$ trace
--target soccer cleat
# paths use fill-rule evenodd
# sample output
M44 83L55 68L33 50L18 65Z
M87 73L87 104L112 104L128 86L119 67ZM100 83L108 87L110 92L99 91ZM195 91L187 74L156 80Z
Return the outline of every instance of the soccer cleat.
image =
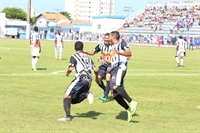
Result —
M89 104L93 104L94 99L93 96L92 92L89 91L87 97Z
M138 104L137 102L133 101L131 101L130 106L130 110L132 115L136 112L136 108Z
M179 63L177 67L180 67L181 65Z
M72 120L71 116L66 116L68 117L60 118L59 117L58 121L63 121L68 122L72 121Z
M130 107L128 110L127 108L127 118L128 116L127 121L130 122L131 121L133 116L131 112L131 111Z
M32 68L32 71L36 71L36 69L34 68Z
M108 99L104 94L103 95L100 99L100 100L105 101L109 100Z

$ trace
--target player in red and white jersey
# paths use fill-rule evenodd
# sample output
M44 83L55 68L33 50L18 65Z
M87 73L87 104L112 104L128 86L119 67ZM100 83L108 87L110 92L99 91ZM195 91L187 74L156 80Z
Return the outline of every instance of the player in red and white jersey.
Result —
M55 38L55 59L58 59L58 52L59 54L59 58L61 61L62 57L62 49L64 48L63 39L63 35L62 37L61 33L59 29L57 32L57 34Z
M32 70L35 71L36 71L36 65L39 58L39 54L41 51L41 47L39 39L38 27L36 25L34 28L34 31L31 36L30 41L30 47L32 59Z
M176 51L175 58L178 65L177 67L183 67L183 61L184 53L186 49L186 43L182 36L180 34L179 38L176 43L177 43L176 47ZM179 58L178 58L180 55L180 61L179 63Z

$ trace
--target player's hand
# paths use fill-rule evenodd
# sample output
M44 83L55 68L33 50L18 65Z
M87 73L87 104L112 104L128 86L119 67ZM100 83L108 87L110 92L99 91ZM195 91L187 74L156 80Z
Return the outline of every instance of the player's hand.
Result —
M41 51L41 49L39 49L39 54Z
M66 72L66 76L69 76L71 74L67 73Z
M104 61L104 57L102 56L101 55L98 59L99 63L100 62Z
M118 54L121 53L117 50L115 48L113 52L116 54Z

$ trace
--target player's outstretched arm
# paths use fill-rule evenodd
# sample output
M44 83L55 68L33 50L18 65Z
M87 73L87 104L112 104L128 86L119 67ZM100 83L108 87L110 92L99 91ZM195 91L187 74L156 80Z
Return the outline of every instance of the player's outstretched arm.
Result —
M73 67L69 67L66 73L66 77L67 75L68 77L73 70Z
M94 55L96 53L92 51L93 52L84 51L85 54L90 55Z
M114 52L117 54L122 55L127 57L131 57L132 55L130 48L126 48L124 52L119 52L119 51L115 49Z

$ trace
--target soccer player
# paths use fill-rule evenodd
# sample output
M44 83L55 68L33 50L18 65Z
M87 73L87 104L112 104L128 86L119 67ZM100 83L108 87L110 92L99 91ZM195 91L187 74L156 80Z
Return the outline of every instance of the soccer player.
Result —
M57 34L55 38L55 58L57 61L58 57L58 52L59 54L59 59L62 60L62 49L64 48L63 37L61 34L60 29L59 31L58 29Z
M76 74L75 78L71 83L66 90L64 94L63 100L64 108L66 115L64 118L57 119L60 121L71 121L72 119L70 112L71 104L76 104L81 102L85 99L88 98L90 104L92 104L93 100L93 97L91 92L89 92L92 80L92 68L94 72L96 77L96 82L98 82L98 71L94 64L92 60L88 55L83 52L83 43L79 41L78 40L75 44L75 49L76 53L71 56L69 65L68 69L66 73L67 77L71 73L74 68L75 68Z
M183 67L183 60L185 49L186 45L185 47L186 43L181 35L180 34L179 38L176 43L177 43L176 48L176 50L175 59L178 65L176 66L179 67ZM180 62L179 60L178 56L179 57L180 55Z
M89 55L93 55L96 54L101 51L101 55L99 59L97 60L102 62L103 63L99 66L98 71L98 77L100 81L99 87L101 87L103 91L103 95L100 99L103 101L107 101L108 97L108 94L110 90L110 75L111 74L107 73L107 69L108 70L110 66L110 63L106 62L106 60L110 60L110 56L111 48L109 42L110 41L109 38L109 33L107 33L105 34L103 39L104 39L103 43L98 44L95 48L94 51L90 52L86 52L88 51L84 52ZM106 79L107 84L105 85L107 86L105 86L103 81L101 80ZM105 60L102 60L103 59Z
M32 70L35 71L36 71L36 65L39 58L39 54L41 51L41 47L39 39L38 27L36 25L34 28L34 31L31 36L30 41L30 47L32 58Z
M126 42L118 40L120 39L120 35L118 31L114 31L110 33L110 39L112 47L111 58L111 66L112 68L110 74L111 72L111 78L110 83L113 90L112 91L112 95L117 102L119 104L127 111L128 115L128 121L129 123L132 119L132 117L136 110L137 104L137 102L133 101L127 93L124 88L124 86L123 81L126 74L127 68L127 62L128 58L132 55L128 44ZM130 106L125 102L127 101L130 105Z

